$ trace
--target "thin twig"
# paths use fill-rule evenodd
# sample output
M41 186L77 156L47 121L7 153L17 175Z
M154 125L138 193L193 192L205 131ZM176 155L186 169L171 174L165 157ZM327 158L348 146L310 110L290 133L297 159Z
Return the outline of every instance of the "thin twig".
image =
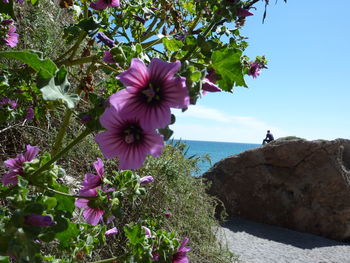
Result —
M6 131L7 130L17 127L30 128L40 130L42 132L47 134L48 132L38 127L27 125L22 125L22 123L20 123L10 126L7 127L1 130L0 129L0 133L2 133Z

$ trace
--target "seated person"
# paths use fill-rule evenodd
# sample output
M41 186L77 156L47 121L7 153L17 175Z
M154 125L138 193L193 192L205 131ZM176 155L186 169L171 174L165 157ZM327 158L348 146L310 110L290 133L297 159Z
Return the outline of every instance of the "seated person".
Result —
M270 130L267 130L266 138L263 140L263 145L266 143L268 143L274 140L274 138L272 134L271 132L270 134Z

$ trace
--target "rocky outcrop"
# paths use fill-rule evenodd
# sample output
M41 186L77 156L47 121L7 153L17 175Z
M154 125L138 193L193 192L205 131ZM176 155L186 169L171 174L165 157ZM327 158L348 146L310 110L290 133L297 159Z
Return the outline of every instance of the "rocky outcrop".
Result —
M218 197L223 203L229 215L236 216L264 223L285 227L299 231L315 234L338 240L350 240L350 140L340 139L329 141L308 141L300 139L279 139L268 144L225 159L215 164L213 168L203 175L211 182L209 193Z

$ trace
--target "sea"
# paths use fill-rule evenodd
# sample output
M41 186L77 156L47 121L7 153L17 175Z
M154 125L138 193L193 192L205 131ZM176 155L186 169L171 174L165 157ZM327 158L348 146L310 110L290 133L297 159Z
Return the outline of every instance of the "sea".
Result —
M187 157L195 156L196 157L205 157L200 160L198 164L200 170L192 175L195 176L201 176L205 172L209 170L212 165L221 160L229 156L237 154L245 151L251 149L261 146L260 144L239 143L229 142L219 142L207 141L185 140L180 140L187 145L186 154ZM210 162L205 158L206 154L210 158ZM176 142L177 140L173 140Z

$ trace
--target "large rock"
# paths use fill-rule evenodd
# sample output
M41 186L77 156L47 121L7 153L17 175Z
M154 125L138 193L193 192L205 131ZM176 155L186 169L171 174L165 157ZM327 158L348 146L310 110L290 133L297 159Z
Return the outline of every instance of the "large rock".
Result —
M268 144L225 159L215 164L216 165L203 176L212 182L209 193L217 196L224 204L229 215L253 220L264 223L285 227L299 231L315 234L338 240L350 240L350 140L340 139L329 141L308 141L300 139L279 139Z

